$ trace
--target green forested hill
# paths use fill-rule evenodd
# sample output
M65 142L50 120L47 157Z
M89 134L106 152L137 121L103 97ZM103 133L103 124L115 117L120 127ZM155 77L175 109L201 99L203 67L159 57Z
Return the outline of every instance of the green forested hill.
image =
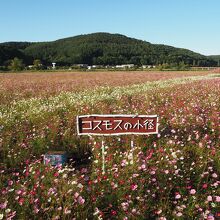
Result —
M10 60L16 57L23 60L27 63L32 62L32 57L28 57L24 52L24 49L32 44L28 42L8 42L6 43L1 43L0 46L0 66L3 65L8 65L10 62Z
M27 43L29 42L18 42L0 43L0 65L7 65L10 59L17 57L23 59L25 64L32 64L34 59L40 59L45 64L50 64L51 62L55 62L59 65L70 65L82 63L92 65L111 65L131 63L138 65L149 64L155 65L164 63L171 64L177 64L182 63L193 66L216 66L218 62L210 57L199 54L186 49L182 49L169 46L152 44L148 42L127 37L119 34L99 33L95 33L93 34L83 35L62 39L51 42Z
M217 63L218 61L218 66L220 66L220 55L211 55L213 56L209 56L209 58L215 60Z

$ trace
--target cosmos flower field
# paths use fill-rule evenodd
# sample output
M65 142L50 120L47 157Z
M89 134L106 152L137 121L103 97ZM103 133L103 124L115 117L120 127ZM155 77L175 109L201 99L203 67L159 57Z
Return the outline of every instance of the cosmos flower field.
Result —
M77 83L72 86L71 81L65 88L66 82L54 81L47 85L41 80L31 82L31 78L27 83L21 82L17 75L17 90L10 87L10 75L0 82L0 219L124 219L215 219L216 213L220 212L220 77L219 73L183 75L179 78L177 73L169 73L173 77L166 77L166 73L159 73L165 76L156 79L151 72L152 80L134 81L121 78L121 84L109 83L103 87L101 83L95 83L94 86L82 87L78 80L80 89L77 89ZM87 136L76 136L76 116L89 114L126 114L159 115L159 133L155 135L125 136L104 137L106 167L106 173L102 173L101 137ZM43 163L43 155L49 151L67 151L69 159L67 165L54 167ZM132 150L129 142L134 139L134 147ZM108 81L111 82L111 76Z

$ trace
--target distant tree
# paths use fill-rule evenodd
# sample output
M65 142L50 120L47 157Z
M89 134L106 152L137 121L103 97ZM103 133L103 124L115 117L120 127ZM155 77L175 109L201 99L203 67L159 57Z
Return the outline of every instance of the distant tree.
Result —
M193 60L193 65L195 68L196 64L196 60Z
M7 67L5 66L0 66L0 71L6 71L7 69Z
M42 65L41 60L37 59L35 59L33 63L34 67L34 69L38 70L42 68Z
M17 58L16 56L11 62L9 66L9 69L15 71L20 71L24 69L24 65L22 60Z
M187 65L185 65L184 61L183 61L179 63L177 67L178 70L183 70L187 69Z

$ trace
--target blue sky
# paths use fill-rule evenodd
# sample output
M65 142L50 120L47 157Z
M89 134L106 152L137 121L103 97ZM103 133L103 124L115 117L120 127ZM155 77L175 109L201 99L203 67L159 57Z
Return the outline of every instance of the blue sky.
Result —
M13 41L49 41L82 34L97 32L103 32L118 33L144 40L154 43L165 44L188 49L207 55L214 54L220 54L220 0L35 0L0 0L0 22L1 26L0 37L0 42Z

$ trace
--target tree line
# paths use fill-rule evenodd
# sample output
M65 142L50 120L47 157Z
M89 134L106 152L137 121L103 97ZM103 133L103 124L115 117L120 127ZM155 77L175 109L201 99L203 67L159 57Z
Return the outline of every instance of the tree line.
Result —
M136 66L147 65L158 65L178 66L182 65L191 66L218 66L219 62L215 59L194 52L186 49L177 48L169 46L152 44L148 42L127 37L119 34L99 33L95 33L95 34L81 35L75 37L67 38L51 42L41 42L37 43L23 42L13 42L0 44L0 66L7 68L13 67L12 62L17 63L19 59L22 62L23 66L33 65L37 68L44 66L51 65L52 62L56 62L60 66L71 66L75 64L102 65L136 64ZM42 65L37 65L33 64L37 59Z

